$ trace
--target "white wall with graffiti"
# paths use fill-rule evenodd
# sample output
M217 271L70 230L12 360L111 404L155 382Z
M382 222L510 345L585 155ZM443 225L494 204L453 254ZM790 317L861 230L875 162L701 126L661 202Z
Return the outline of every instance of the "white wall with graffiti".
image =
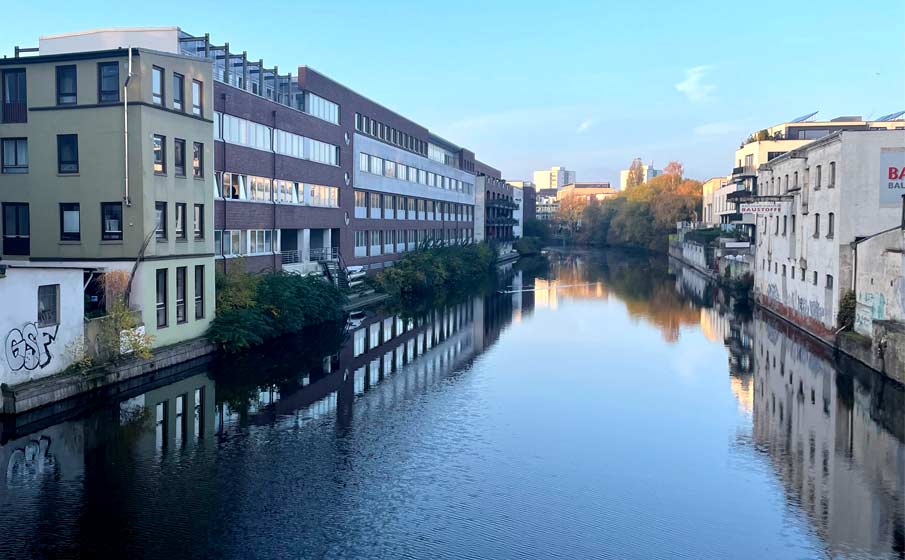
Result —
M857 276L855 288L857 299L855 330L863 335L872 336L873 321L884 320L905 321L905 229L896 229L874 236L860 242L857 246Z
M0 383L12 385L58 373L80 357L84 332L84 306L83 273L80 269L9 267L0 282Z

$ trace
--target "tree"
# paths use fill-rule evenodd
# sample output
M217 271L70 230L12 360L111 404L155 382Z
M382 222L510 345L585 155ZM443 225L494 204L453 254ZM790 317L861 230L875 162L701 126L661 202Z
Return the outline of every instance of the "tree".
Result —
M643 164L640 158L635 158L630 165L627 182L627 187L637 186L645 182L645 178L643 168Z
M571 194L560 199L557 211L557 219L572 232L580 226L582 214L589 203L585 197Z
M664 169L663 173L666 175L675 175L679 177L683 177L683 165L678 161L670 161Z

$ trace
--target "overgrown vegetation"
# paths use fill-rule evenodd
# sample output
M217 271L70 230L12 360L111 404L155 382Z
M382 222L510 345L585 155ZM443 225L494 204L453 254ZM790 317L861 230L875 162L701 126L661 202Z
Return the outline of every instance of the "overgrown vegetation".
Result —
M575 241L580 244L599 246L621 246L641 248L662 252L667 251L669 234L675 232L676 222L693 220L700 215L701 199L701 182L684 179L676 172L659 176L646 183L630 186L617 196L606 200L585 202L580 214L581 226L576 228Z
M522 231L522 237L513 241L513 248L522 256L526 256L539 255L544 246L547 245L551 236L548 226L545 222L535 219L530 219L525 221Z
M281 273L261 275L253 275L246 272L241 264L234 264L227 273L218 271L216 279L217 301L217 313L208 333L208 337L227 351L237 351L261 344L269 339L301 331L305 327L342 320L345 296L333 285L318 277Z
M482 279L492 270L496 260L496 253L492 247L485 243L467 245L430 248L423 248L407 253L393 266L378 273L375 278L376 284L384 291L395 296L425 294L454 287Z
M845 292L841 298L839 311L837 315L837 326L841 329L848 331L853 329L855 317L857 301L855 291L849 290Z

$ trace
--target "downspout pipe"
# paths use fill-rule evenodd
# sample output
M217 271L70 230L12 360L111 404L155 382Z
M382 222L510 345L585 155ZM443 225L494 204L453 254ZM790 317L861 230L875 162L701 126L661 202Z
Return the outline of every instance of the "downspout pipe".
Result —
M128 70L126 79L123 86L124 145L124 190L123 201L126 207L131 207L131 202L129 184L129 149L128 142L129 138L128 125L128 87L130 83L132 75L132 46L128 47Z

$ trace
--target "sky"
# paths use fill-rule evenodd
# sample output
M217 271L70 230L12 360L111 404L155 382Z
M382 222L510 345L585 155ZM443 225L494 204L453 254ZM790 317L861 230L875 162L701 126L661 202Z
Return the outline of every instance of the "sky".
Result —
M192 34L210 33L212 40L286 71L305 64L413 120L450 141L474 151L477 158L501 170L507 180L531 179L533 170L559 165L575 170L579 181L618 181L618 173L636 156L661 168L672 159L683 162L686 176L701 180L731 172L734 150L749 133L817 110L823 119L849 114L876 117L905 108L905 0L792 2L765 0L749 3L717 1L474 1L436 2L414 1L260 0L256 2L160 0L144 3L79 0L63 2L4 2L0 55L12 56L14 46L37 46L38 36L104 27L177 26Z

